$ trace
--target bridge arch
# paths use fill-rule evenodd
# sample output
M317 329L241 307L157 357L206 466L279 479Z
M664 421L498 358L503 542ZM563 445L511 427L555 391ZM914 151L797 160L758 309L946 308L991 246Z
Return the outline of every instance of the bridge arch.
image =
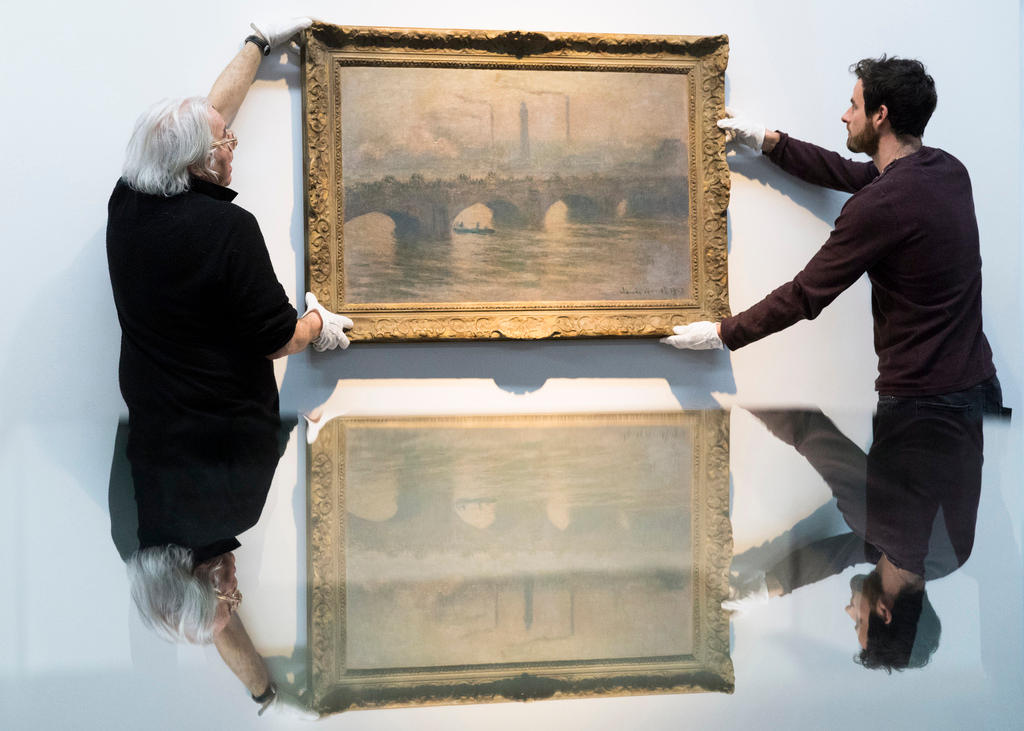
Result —
M486 205L493 213L493 219L495 226L504 227L522 227L525 223L525 217L519 206L505 199L498 198L487 200Z
M456 227L464 227L469 229L480 228L493 228L495 218L493 210L486 204L480 202L476 202L468 206L462 207L452 218L449 225L450 230Z
M600 218L602 213L602 208L599 202L595 199L589 196L574 194L567 194L560 197L560 201L566 206L567 212L567 220L576 223L581 223L594 221Z
M634 187L627 191L626 196L628 215L633 216L660 218L684 219L688 217L689 211L688 191L684 185L674 187L645 185Z
M379 217L383 216L389 218L393 225L392 232L396 238L413 237L421 235L425 230L423 223L418 217L404 211L393 209L384 209L382 210L373 210L361 211L353 215L346 215L344 226L349 226L356 222L361 226L374 221L375 226L380 227ZM345 214L349 214L348 209Z
M383 211L384 214L391 218L395 225L394 233L397 238L409 238L419 236L423 231L423 226L421 221L414 216L402 211L392 209Z

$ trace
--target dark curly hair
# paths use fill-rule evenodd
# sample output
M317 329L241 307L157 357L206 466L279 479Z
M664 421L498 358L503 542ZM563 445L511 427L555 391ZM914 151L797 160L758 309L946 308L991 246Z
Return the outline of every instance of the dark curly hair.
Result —
M933 79L926 71L924 64L915 59L887 58L884 54L878 59L863 59L852 65L850 69L862 83L866 114L872 114L883 104L887 107L889 120L894 133L899 136L921 137L928 122L937 105L937 96Z
M941 623L926 595L924 590L905 589L896 598L891 611L892 621L888 624L872 611L868 620L867 645L855 658L856 662L869 669L884 669L887 673L908 668L919 668L927 665L938 646L941 633ZM881 595L881 579L875 571L865 579L863 592L867 598Z

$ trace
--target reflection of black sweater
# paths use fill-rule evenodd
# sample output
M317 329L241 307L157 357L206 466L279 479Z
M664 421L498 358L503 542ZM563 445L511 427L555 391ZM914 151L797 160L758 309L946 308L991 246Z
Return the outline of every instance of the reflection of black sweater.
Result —
M875 349L878 356L877 391L890 395L911 396L956 392L981 383L995 374L990 347L982 331L981 264L978 233L969 174L961 163L944 151L927 147L891 163L881 175L872 163L858 163L784 134L768 157L786 171L808 182L854 194L844 206L827 241L792 282L782 285L748 310L722 321L722 340L731 349L737 349L804 319L812 319L866 272L871 283Z
M830 576L858 563L876 563L884 552L893 564L931 580L953 572L966 561L972 551L980 489L982 457L982 441L980 404L967 410L912 402L881 405L874 422L874 440L868 456L842 435L831 421L818 411L760 411L755 413L776 436L796 448L827 481L852 532L822 540L799 549L770 570L787 592Z
M227 188L193 179L189 191L169 198L138 193L119 180L108 203L107 254L114 299L122 329L119 385L129 410L130 428L127 450L132 465L143 545L171 542L193 547L232 537L257 522L278 456L279 404L272 362L265 357L285 345L294 333L296 315L274 273L260 230L253 216L230 202L236 194Z

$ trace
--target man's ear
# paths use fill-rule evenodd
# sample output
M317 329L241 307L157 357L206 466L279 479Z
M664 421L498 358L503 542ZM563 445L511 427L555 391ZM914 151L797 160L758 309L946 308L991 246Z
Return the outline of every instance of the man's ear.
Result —
M893 618L890 608L885 604L883 599L879 598L875 604L874 611L883 621L887 625L891 623Z
M885 121L889 118L887 106L882 103L872 115L872 120L876 129L880 127L884 121Z

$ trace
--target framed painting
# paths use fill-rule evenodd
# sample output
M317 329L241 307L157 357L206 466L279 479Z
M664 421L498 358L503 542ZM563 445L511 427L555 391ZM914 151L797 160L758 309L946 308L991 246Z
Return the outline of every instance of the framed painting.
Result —
M414 418L339 417L326 424L309 450L309 633L313 705L323 714L359 708L701 691L732 692L734 680L729 651L729 620L721 605L727 590L732 541L728 509L728 413L710 412Z
M724 135L715 124L724 114L724 75L728 53L728 37L591 35L341 27L315 23L306 33L302 66L307 284L325 306L355 320L350 338L359 341L627 336L662 336L674 325L728 316L726 210L730 188Z

